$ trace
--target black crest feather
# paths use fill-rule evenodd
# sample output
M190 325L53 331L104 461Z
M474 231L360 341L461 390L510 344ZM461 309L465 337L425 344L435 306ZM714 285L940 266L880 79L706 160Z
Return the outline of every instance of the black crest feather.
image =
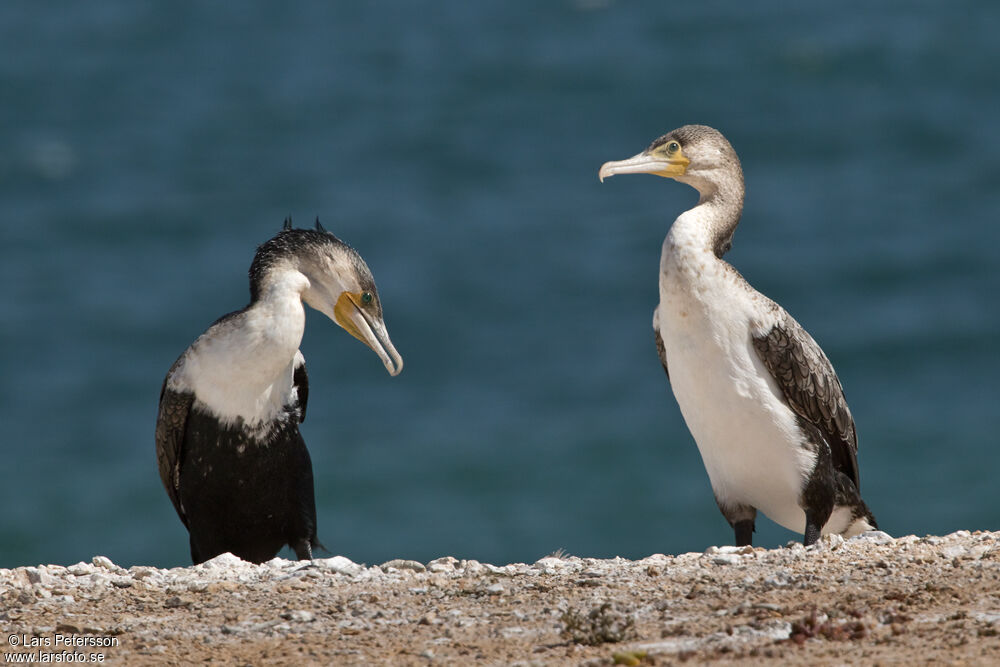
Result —
M322 226L318 217L317 215L317 217L315 223L316 230L322 232L327 233L327 230Z
M292 220L291 216L287 216L284 221L283 226L283 230L287 231L292 229Z

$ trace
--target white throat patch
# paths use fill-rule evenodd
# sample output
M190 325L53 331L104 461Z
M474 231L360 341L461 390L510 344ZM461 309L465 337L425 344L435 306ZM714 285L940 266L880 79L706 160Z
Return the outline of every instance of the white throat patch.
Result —
M168 382L172 388L193 391L197 402L219 419L222 426L231 426L241 420L248 428L270 430L270 423L284 418L286 406L292 405L297 399L293 378L295 366L304 362L299 348L305 325L305 313L298 291L282 291L244 311L215 324L191 345Z

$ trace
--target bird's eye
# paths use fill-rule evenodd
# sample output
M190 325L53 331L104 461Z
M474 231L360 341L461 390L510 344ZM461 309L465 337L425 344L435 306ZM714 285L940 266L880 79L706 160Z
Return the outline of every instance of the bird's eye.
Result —
M362 293L361 298L361 302L365 305L369 305L373 300L373 296L371 292L367 292Z
M677 152L680 148L679 142L672 141L667 144L667 152L671 154Z

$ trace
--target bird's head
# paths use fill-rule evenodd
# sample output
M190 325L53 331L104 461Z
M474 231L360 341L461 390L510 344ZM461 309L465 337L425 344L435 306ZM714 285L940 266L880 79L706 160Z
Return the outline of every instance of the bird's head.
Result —
M642 152L628 159L603 163L599 173L600 180L619 174L646 173L674 179L692 186L704 197L714 194L721 184L736 177L742 189L742 172L738 158L733 148L723 135L713 128L701 125L686 125L656 139Z
M286 267L304 276L305 281L301 288L301 298L308 305L326 315L353 336L368 346L379 356L389 373L394 376L402 370L403 361L390 339L384 323L381 302L370 270L359 254L351 247L323 228L317 219L316 229L293 229L290 220L286 220L283 230L259 248L250 271L252 301L257 301L275 268Z

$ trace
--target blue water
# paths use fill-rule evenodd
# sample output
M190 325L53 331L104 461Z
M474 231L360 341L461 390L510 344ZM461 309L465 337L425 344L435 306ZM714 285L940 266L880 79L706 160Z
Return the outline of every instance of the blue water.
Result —
M787 3L635 3L582 0L545 3L330 3L317 1L279 8L269 3L180 5L167 2L3 3L0 21L0 566L73 562L103 553L122 565L188 563L187 536L157 478L153 434L160 383L173 360L212 320L248 301L246 272L257 244L274 234L287 214L304 226L316 216L364 255L379 285L389 331L407 365L392 379L372 352L314 311L302 347L311 371L309 418L302 427L314 461L320 538L333 552L364 562L452 555L492 562L532 561L559 548L583 557L696 551L732 540L656 357L651 330L660 244L672 219L696 200L695 191L667 180L638 176L597 183L600 163L633 155L659 134L689 122L722 129L742 157L749 190L730 259L754 285L784 305L824 345L844 384L859 431L862 492L884 528L895 535L1000 528L997 379L1000 375L1000 78L1000 6L993 2L848 4L789 8ZM773 546L798 537L760 518L756 543Z

